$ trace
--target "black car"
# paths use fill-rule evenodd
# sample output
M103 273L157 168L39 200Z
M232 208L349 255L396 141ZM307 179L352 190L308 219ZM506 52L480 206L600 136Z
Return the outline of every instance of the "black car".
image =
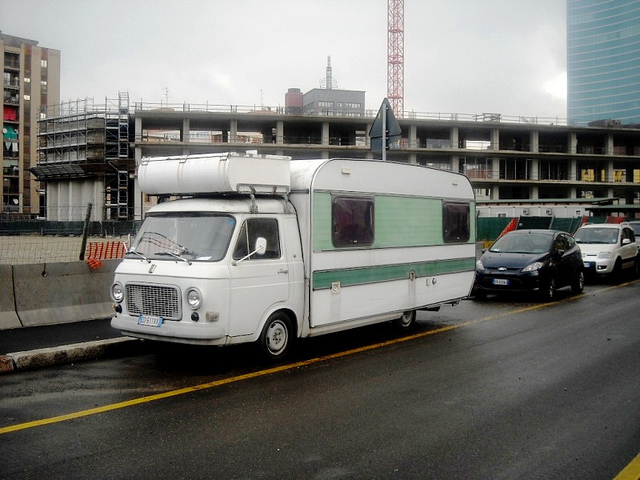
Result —
M562 231L538 229L540 230L517 230L509 232L498 239L489 250L485 251L476 266L476 276L472 294L478 299L490 293L503 294L501 293L530 291L537 292L541 300L547 301L554 299L556 290L569 285L573 293L580 293L584 286L584 278L582 254L573 237Z

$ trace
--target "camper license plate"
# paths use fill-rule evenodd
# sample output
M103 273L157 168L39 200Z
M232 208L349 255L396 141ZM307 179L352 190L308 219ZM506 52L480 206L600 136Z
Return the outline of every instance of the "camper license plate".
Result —
M509 280L507 279L493 279L493 283L494 285L507 286L509 285Z
M162 325L163 321L163 317L159 317L146 315L140 315L137 323L140 325L155 327L159 327Z

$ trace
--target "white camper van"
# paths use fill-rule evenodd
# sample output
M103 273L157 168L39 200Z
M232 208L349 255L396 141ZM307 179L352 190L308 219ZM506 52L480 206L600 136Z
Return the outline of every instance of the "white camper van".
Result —
M110 324L129 336L171 342L210 345L227 345L256 341L270 358L282 358L296 338L313 336L394 319L402 329L412 327L417 309L434 309L443 304L454 304L470 293L475 273L475 201L471 186L466 176L416 165L355 159L292 160L288 157L228 153L143 159L138 170L139 187L147 194L178 196L151 208L123 261L117 268L111 291L116 313Z

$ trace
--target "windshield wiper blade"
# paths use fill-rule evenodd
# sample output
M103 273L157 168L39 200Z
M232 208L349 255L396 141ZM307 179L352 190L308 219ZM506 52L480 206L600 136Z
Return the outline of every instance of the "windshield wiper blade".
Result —
M157 252L153 253L156 255L163 256L170 256L180 260L187 263L191 266L191 261L183 257L179 254L171 251L164 251L162 252Z
M133 249L132 249L124 253L128 254L131 253L136 255L140 257L149 263L151 262L151 260L141 253L138 252Z

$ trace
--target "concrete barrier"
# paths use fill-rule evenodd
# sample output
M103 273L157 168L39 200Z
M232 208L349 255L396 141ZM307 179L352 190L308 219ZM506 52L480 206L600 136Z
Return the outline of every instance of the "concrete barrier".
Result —
M120 260L105 260L99 268L91 268L86 262L72 262L43 264L13 265L13 290L15 298L15 311L22 327L76 322L110 317L112 313L109 289L113 279L114 271Z
M0 330L21 327L22 325L16 313L15 304L15 300L13 282L13 271L11 265L0 265Z

